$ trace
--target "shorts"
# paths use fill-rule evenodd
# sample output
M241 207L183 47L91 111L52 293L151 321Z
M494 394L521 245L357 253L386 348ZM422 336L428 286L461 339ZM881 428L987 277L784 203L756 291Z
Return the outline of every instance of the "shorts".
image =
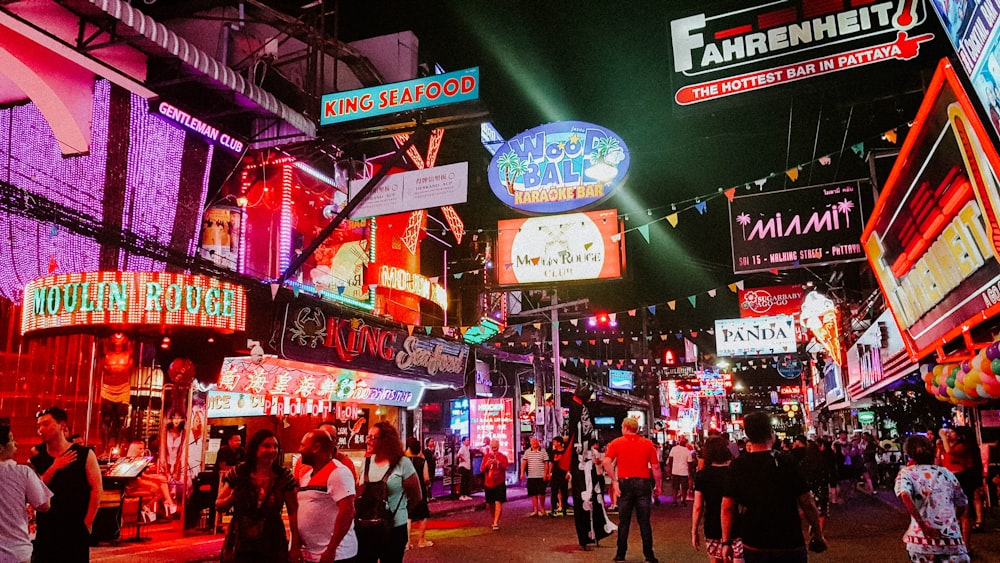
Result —
M709 557L721 559L723 556L723 551L724 545L720 539L713 539L705 538L706 552ZM741 540L737 538L732 541L732 551L734 560L741 560L743 557L743 546Z
M495 487L488 487L484 488L485 494L485 499L487 503L492 503L496 502L503 503L507 501L506 488L506 484L502 484Z
M527 478L527 494L530 496L544 495L546 490L546 483L544 479L540 478Z

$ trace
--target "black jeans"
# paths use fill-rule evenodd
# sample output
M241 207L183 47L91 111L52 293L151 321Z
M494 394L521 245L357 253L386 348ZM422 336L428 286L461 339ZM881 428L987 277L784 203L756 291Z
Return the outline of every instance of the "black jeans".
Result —
M645 561L657 562L653 550L653 541L650 520L652 485L652 479L644 478L627 478L618 480L621 494L618 500L619 512L619 527L618 531L616 559L625 560L628 544L628 538L632 514L634 509L639 527Z
M459 494L463 496L469 496L471 492L472 476L472 470L463 467L459 467L460 485L459 490Z
M565 512L569 505L568 499L569 495L567 476L566 472L559 469L553 469L551 477L551 506L553 514L558 506L558 497L561 492L562 504L562 511Z

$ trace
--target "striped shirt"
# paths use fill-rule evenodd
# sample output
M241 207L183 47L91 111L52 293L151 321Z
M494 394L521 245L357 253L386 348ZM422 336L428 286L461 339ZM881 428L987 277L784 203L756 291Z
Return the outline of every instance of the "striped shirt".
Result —
M528 478L545 478L545 465L549 460L548 453L543 449L536 450L530 449L524 452L522 456L523 462L526 467L526 474Z

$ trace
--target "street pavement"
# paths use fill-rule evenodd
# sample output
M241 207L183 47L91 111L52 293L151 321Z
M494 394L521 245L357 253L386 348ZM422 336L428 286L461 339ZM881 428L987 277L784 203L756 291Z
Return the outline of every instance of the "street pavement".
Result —
M501 530L493 531L483 507L481 495L472 501L443 500L432 502L432 518L428 523L427 538L436 545L408 551L404 560L410 562L537 562L609 563L615 555L615 534L601 542L601 546L585 552L577 548L572 517L528 517L532 507L522 488L512 488L501 521ZM875 498L856 493L846 504L832 506L826 533L831 548L823 554L810 554L810 561L822 563L851 562L907 563L908 558L900 538L909 521L892 493L882 492ZM155 531L153 541L139 544L124 542L116 546L102 546L92 550L92 561L101 563L192 562L217 561L222 541L222 535L197 534L185 536L179 532ZM666 503L653 507L654 550L662 563L708 561L703 549L696 552L690 542L691 504L686 507L674 507ZM973 562L1000 562L1000 521L994 513L987 521L987 532L972 535ZM628 561L639 563L643 561L638 529L633 522L629 540ZM617 522L617 514L612 513L612 519Z

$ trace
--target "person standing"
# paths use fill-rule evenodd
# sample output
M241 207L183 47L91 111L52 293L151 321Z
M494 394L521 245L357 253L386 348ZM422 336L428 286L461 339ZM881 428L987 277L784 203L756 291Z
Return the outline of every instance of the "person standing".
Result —
M28 517L25 505L31 505L37 513L48 511L52 493L30 467L17 464L13 459L17 449L17 444L12 433L9 420L0 418L0 561L28 562L32 554L32 544L29 536Z
M68 418L66 411L57 407L52 407L38 413L38 433L44 442L38 454L29 459L29 463L54 495L50 503L50 510L37 515L37 530L32 558L36 562L87 562L90 558L90 536L99 505L99 499L102 488L101 474L95 453L88 448L68 442L65 435Z
M825 549L826 543L810 488L794 460L787 455L772 451L775 439L769 415L762 411L754 411L744 416L744 429L748 438L747 453L733 460L730 466L730 481L723 495L721 516L723 553L725 560L731 560L735 550L733 544L738 532L742 535L745 563L799 563L807 560L808 555L802 532L802 524L799 514L800 509L810 526L811 545L818 550Z
M959 520L966 508L968 501L957 478L949 470L935 464L935 446L926 437L916 434L909 437L904 444L904 451L914 464L902 467L896 477L894 490L911 519L903 539L911 561L918 563L929 561L948 563L966 563L970 561Z
M671 470L671 477L673 493L673 506L681 505L686 506L686 500L688 493L688 486L690 475L690 468L694 458L688 444L686 435L680 435L678 442L670 451L667 463Z
M412 462L404 454L403 445L398 430L389 422L378 422L368 430L366 457L359 480L359 494L364 494L364 488L369 483L384 481L388 494L388 506L393 515L392 527L386 535L380 530L358 530L359 552L358 559L359 563L397 563L402 561L407 541L407 522L410 509L415 508L422 498L421 486Z
M426 461L429 478L427 483L426 494L427 499L430 500L432 496L433 483L435 478L437 460L436 441L432 438L428 438L425 443L425 447L423 451L423 456Z
M968 501L973 504L978 489L982 488L984 484L980 449L971 428L965 427L941 429L942 465L956 476ZM970 534L972 529L971 506L964 510L960 516L960 522L964 541L967 547L970 545ZM982 508L977 511L977 521L980 528L982 524Z
M462 440L462 445L457 454L456 458L460 479L459 500L471 500L470 491L471 493L472 470L471 451L469 445L469 438L465 436Z
M570 480L573 493L574 522L580 549L586 551L591 543L595 544L615 531L616 527L608 519L603 500L604 483L594 464L592 444L599 443L598 431L594 425L589 406L595 398L595 391L587 381L581 381L574 393L570 408L569 426L570 440L562 460L562 467L570 472Z
M647 563L657 563L653 548L650 520L651 497L662 493L660 467L656 457L656 447L651 441L638 435L638 422L634 418L626 417L621 426L623 435L610 443L605 454L603 464L605 472L611 476L612 487L617 493L620 514L616 554L614 561L625 561L632 514L634 509L640 532L644 557Z
M484 474L484 483L487 508L492 519L492 529L495 531L500 529L499 522L502 512L502 506L506 501L506 470L509 465L509 460L499 449L499 440L493 438L490 451L484 458L481 466Z
M348 468L333 458L335 447L332 437L325 431L316 429L308 432L303 437L300 445L301 463L296 467L295 478L298 488L297 494L298 510L297 519L299 544L293 543L291 550L292 563L296 563L299 555L306 562L350 561L357 557L358 543L354 527L355 480Z
M545 483L550 474L550 460L547 452L541 448L537 437L533 436L530 439L530 448L523 453L520 475L521 481L527 477L527 494L531 498L533 511L529 516L542 516L546 515L545 504Z
M420 501L409 513L409 525L407 545L406 549L410 549L413 545L422 548L433 546L433 542L426 540L425 537L427 520L430 515L428 501L430 497L430 481L427 463L422 453L419 439L411 437L407 439L407 447L406 454L413 464L423 492L423 497ZM409 539L413 529L417 528L417 542L413 544Z
M555 517L557 512L557 506L564 517L567 515L568 498L569 492L567 471L561 466L562 456L569 455L565 453L565 446L562 437L558 436L552 439L552 444L548 451L550 462L550 485L551 489L550 506L551 509L550 516Z
M234 563L264 561L282 563L289 560L288 543L282 518L282 509L287 507L293 545L301 545L298 535L296 486L295 479L291 471L281 465L281 450L276 435L269 430L259 430L251 438L248 445L246 459L222 477L216 507L221 513L233 508L233 516L222 547L222 561Z
M695 487L692 517L692 545L696 551L700 547L699 525L704 519L704 534L707 554L711 563L723 563L723 553L721 521L721 508L723 493L728 485L729 475L728 466L733 458L725 437L720 436L708 437L703 447L702 456L705 466L695 474ZM732 539L734 560L742 560L742 544L738 538L739 534L735 534Z
M237 432L233 432L229 437L224 446L219 449L216 460L216 464L220 474L224 473L229 469L237 465L245 460L246 454L245 450L241 447L242 441L241 435Z

